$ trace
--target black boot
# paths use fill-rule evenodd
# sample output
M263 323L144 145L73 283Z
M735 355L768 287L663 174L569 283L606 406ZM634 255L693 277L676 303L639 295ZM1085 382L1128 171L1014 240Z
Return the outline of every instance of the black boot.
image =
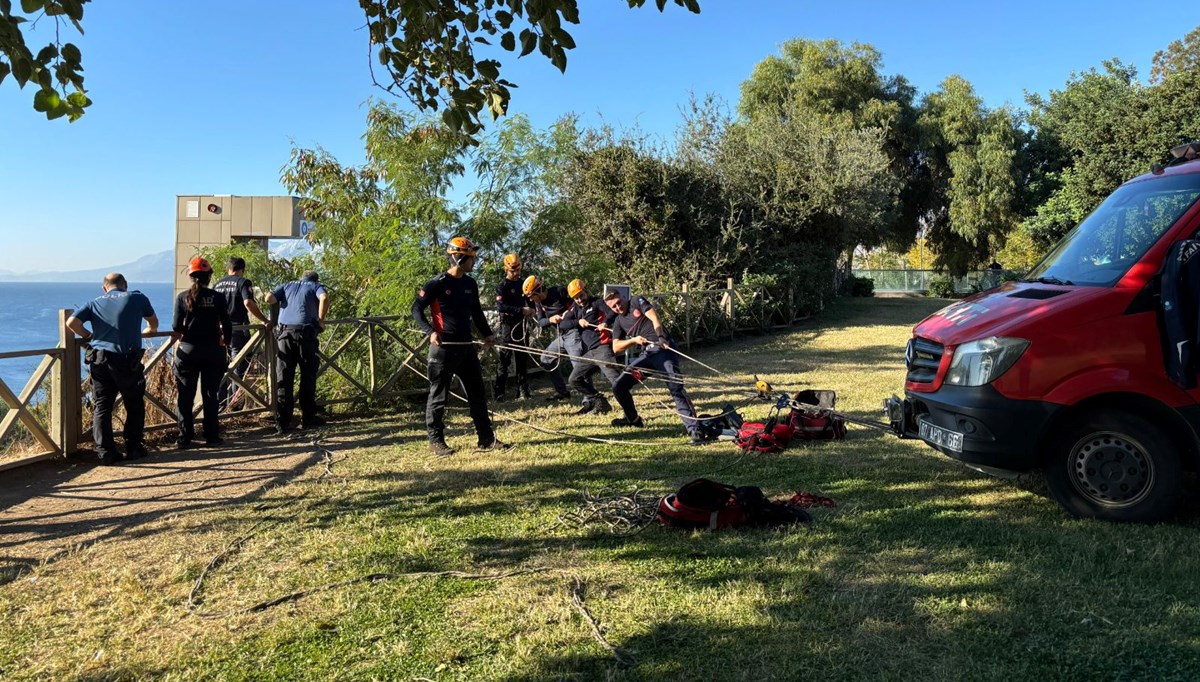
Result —
M587 414L591 412L595 409L595 402L590 398L585 397L581 408L575 412L575 415L582 415Z
M617 427L631 427L644 428L642 417L638 416L631 420L625 417L620 417L612 420L611 425Z
M495 382L494 389L494 400L497 402L504 402L507 400L506 391L506 377L498 377Z
M594 398L594 404L595 406L593 410L596 414L608 414L612 409L610 404L604 396L599 395Z
M519 388L519 394L521 398L527 400L531 398L531 392L528 385L521 385Z
M440 438L430 440L430 448L434 455L438 457L446 457L453 454L454 450Z

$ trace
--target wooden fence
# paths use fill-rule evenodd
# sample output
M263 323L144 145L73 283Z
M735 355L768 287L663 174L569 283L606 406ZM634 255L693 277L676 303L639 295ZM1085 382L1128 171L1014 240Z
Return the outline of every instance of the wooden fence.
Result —
M0 445L11 439L18 424L22 425L33 443L19 454L0 454L0 470L71 454L92 441L88 397L90 378L82 376L82 342L64 327L71 310L61 310L58 317L59 343L57 347L0 353L0 359L38 357L43 358L18 394L0 379L0 401L9 408L0 421ZM328 320L320 341L318 378L325 377L319 391L321 405L353 403L370 406L399 396L424 394L427 389L403 382L411 367L423 369L422 355L429 340L414 329L408 316L382 316ZM677 342L689 348L694 344L729 339L738 333L760 333L788 326L802 319L792 291L773 291L761 286L735 286L731 279L725 288L645 294L659 307ZM239 392L225 417L274 414L276 390L273 370L277 348L262 325L250 325L251 339L235 358L231 359L225 377ZM164 382L148 382L146 393L147 433L176 428L174 382ZM170 360L176 341L169 333L154 334L143 366L147 376L153 376L157 366ZM551 339L531 326L530 346L544 345ZM232 370L247 360L251 369L241 378ZM49 377L49 391L41 390Z

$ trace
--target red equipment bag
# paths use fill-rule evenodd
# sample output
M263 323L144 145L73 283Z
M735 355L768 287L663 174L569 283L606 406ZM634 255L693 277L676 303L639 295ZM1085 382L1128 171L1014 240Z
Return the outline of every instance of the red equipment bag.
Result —
M682 486L678 492L669 494L660 500L657 515L659 521L667 525L688 529L713 529L743 526L773 526L812 521L811 517L804 509L785 503L769 501L763 494L760 488L752 486L737 487L705 479L697 479Z
M783 451L794 436L794 428L788 424L777 424L772 420L765 423L753 422L745 423L739 428L738 435L734 442L740 449L748 451L752 450L767 453Z
M794 407L789 416L789 423L794 431L794 438L801 440L840 440L846 437L846 428L844 420L832 413L836 403L836 393L831 390L803 390L794 395L793 402L816 407Z

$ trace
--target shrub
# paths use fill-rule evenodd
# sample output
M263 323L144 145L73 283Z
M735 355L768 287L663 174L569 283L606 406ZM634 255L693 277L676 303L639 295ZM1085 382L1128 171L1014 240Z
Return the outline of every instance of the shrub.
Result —
M928 283L928 288L927 295L931 297L948 298L954 297L956 293L953 282L949 277L943 276L939 276L930 279Z
M874 293L874 283L873 279L866 277L852 276L847 280L846 285L849 295L856 297L873 297Z

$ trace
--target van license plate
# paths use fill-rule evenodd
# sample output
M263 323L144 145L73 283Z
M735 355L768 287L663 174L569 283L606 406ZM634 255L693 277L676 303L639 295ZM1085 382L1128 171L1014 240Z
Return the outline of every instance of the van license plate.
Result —
M962 453L963 434L959 432L955 432L929 423L927 421L921 420L919 424L919 437L926 442L932 445L946 448L952 451Z

